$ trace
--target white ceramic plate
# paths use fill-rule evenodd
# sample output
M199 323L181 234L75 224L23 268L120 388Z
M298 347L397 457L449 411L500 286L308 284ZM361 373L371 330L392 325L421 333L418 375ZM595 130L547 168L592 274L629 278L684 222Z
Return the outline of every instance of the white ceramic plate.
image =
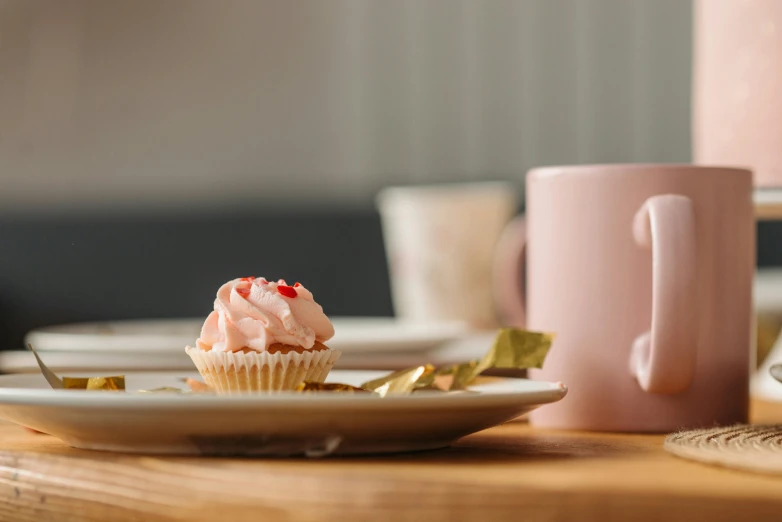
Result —
M199 334L203 319L177 319L173 320L135 320L50 326L31 331L24 341L30 343L40 352L56 351L73 352L132 352L136 354L143 352L181 352L185 346L192 345ZM469 329L461 322L447 322L410 323L390 318L360 318L338 317L333 319L336 335L328 344L331 348L340 350L345 353L354 352L420 351L427 350L466 334Z
M152 394L51 390L41 375L24 374L0 376L0 417L54 435L73 447L108 451L161 454L242 455L297 455L320 456L331 454L381 453L425 450L445 447L461 437L513 419L541 405L558 401L566 395L566 387L560 383L539 382L522 379L493 378L467 392L419 394L382 398L358 394L286 394L225 397L208 394ZM182 387L179 379L187 373L139 373L125 375L128 391L166 386ZM333 371L328 380L356 384L379 376L384 373L360 371Z

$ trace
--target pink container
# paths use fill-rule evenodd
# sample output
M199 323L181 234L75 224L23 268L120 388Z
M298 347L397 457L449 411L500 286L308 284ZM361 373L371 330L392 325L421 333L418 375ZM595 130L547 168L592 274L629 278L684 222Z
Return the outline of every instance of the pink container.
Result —
M695 37L694 41L693 100L693 142L694 162L702 164L716 164L748 167L754 170L756 187L782 187L782 0L694 0Z
M530 371L531 378L564 382L570 390L566 399L531 413L531 421L538 426L593 430L663 432L686 428L747 421L751 326L751 301L755 254L755 224L753 214L751 172L738 169L697 167L686 165L597 165L533 169L527 176L526 232L516 225L515 238L527 248L499 250L505 268L498 264L498 279L505 282L499 302L513 324L525 324L530 330L554 332L557 336L542 370ZM526 258L526 299L518 285L518 257Z

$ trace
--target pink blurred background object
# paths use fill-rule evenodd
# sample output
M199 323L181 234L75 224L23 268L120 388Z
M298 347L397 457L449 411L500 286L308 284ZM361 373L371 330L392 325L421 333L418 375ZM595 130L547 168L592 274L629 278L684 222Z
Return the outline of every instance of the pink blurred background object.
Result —
M517 294L518 308L526 307L526 328L557 333L556 341L542 370L529 371L531 378L566 382L571 392L566 400L531 414L531 421L539 426L595 430L661 432L693 427L742 422L747 419L751 329L751 301L755 256L755 235L752 199L752 174L748 170L677 165L598 165L533 169L527 177L527 222L526 239L527 279L526 301Z
M754 170L755 184L760 187L782 187L782 3L778 0L696 0L694 4L693 148L695 163L746 166Z

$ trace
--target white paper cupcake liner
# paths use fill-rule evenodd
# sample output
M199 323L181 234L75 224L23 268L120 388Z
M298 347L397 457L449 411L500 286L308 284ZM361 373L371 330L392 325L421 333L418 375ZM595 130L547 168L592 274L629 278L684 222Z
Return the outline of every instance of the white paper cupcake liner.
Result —
M317 351L304 350L301 354L293 351L286 354L281 353L255 352L246 353L242 352L205 351L192 347L186 347L186 353L190 356L207 385L220 395L244 394L254 392L274 392L293 389L303 381L323 382L340 355L340 351L330 349Z

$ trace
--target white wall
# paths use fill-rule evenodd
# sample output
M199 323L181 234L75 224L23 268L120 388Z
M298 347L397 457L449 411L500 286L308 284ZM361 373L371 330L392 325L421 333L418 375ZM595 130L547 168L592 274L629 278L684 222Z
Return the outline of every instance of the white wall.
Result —
M618 161L688 161L691 6L685 0L229 0L0 0L0 210L124 206L184 207L212 203L265 204L297 201L368 205L378 187L391 183L518 177L528 168L537 164Z

